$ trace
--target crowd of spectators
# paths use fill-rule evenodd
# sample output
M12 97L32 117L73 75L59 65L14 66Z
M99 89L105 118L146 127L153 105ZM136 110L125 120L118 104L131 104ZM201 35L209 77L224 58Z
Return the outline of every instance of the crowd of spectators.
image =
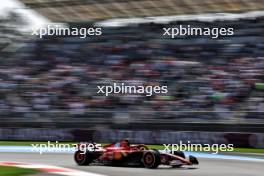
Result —
M142 120L155 119L183 119L230 120L235 119L243 121L249 119L263 118L264 100L264 36L263 32L264 26L263 18L253 20L224 21L212 22L185 22L192 25L207 26L233 26L235 30L235 35L231 37L221 37L217 39L212 39L208 36L192 37L188 36L171 39L162 36L162 28L167 25L171 26L179 23L161 24L146 24L117 28L104 28L102 36L91 37L86 39L81 39L77 37L52 37L44 39L25 39L23 47L4 59L0 55L0 114L4 117L28 118L32 119L45 118L91 118L95 117L110 118L121 112L125 113L132 119ZM123 94L106 97L97 93L97 86L111 84L115 82L124 82L130 84L168 86L168 93L164 95L154 95L150 97L143 95L129 95Z

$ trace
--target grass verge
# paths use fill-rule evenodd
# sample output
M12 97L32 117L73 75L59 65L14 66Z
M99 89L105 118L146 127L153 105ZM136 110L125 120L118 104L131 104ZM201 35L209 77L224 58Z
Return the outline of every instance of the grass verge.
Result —
M0 166L0 176L17 176L32 175L38 173L39 173L39 171L31 169L27 169L14 167Z
M47 144L47 142L42 142L44 141L39 142L33 141L35 142L27 141L0 141L0 146L31 146L33 144ZM234 148L234 151L231 152L248 153L259 153L264 154L264 148L262 149L246 148ZM154 149L161 150L165 149L163 145L148 145L148 147ZM57 144L75 144L77 143L71 142L60 142ZM51 144L56 144L55 142L51 142Z

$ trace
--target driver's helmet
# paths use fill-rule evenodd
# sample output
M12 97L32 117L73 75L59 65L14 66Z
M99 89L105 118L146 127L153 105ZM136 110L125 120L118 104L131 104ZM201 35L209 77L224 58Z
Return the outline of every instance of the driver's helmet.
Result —
M123 147L129 147L130 145L129 141L126 139L120 141L120 146Z

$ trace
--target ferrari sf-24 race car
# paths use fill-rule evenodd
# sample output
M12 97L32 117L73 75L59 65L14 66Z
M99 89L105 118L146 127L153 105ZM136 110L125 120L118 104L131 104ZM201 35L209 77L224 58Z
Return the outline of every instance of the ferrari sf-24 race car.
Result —
M154 149L150 149L145 145L141 144L137 145L130 145L128 140L123 140L117 143L109 144L104 146L98 150L84 152L80 149L76 151L74 155L74 159L77 164L81 166L93 164L115 166L133 166L151 168L156 168L160 165L168 165L174 167L180 167L184 165L195 165L199 163L196 157L190 155L188 160L185 158L185 154L181 151L176 151L173 153L160 152L160 151Z

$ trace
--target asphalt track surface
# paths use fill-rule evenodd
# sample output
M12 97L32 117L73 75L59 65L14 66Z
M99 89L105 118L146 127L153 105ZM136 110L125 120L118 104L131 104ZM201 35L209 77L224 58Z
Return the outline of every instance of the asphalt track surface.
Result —
M172 168L164 166L161 166L157 169L136 168L122 167L98 166L78 166L74 163L72 154L54 154L56 153L42 154L42 155L35 153L0 153L0 161L20 162L40 164L46 164L58 166L80 170L107 176L171 176L221 176L225 175L232 176L263 176L264 172L264 162L254 161L245 161L225 159L199 158L200 164L195 166L191 166L179 168Z

